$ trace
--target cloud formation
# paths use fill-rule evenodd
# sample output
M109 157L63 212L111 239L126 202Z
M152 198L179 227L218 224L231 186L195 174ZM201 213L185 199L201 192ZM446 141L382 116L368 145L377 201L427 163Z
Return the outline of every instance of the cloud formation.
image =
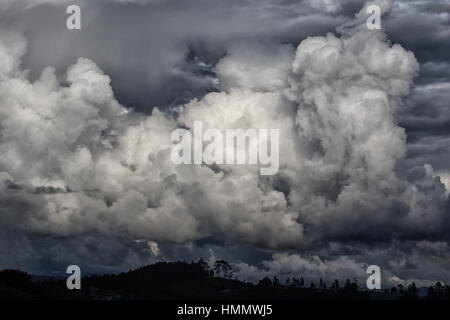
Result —
M213 84L212 92L178 105L176 110L152 107L148 114L136 112L118 102L109 78L92 59L78 58L62 77L56 69L48 67L34 77L23 65L35 63L27 50L27 41L16 33L2 33L0 37L0 226L4 238L0 250L5 252L17 241L23 248L17 254L17 260L45 259L40 247L49 248L55 261L82 260L87 264L106 266L113 265L120 255L125 259L119 265L137 265L142 261L151 261L164 254L164 244L201 246L201 242L218 242L226 245L241 243L273 254L260 262L260 269L239 261L235 263L241 275L250 277L268 272L292 274L296 272L340 274L348 275L370 262L372 249L379 263L390 269L391 278L412 279L412 273L401 273L409 266L407 252L416 257L432 256L436 270L449 264L445 249L448 243L449 211L448 191L433 166L419 160L407 159L407 133L397 122L397 114L405 111L404 102L420 69L415 55L398 44L391 44L383 31L370 31L353 22L342 33L308 37L298 45L263 40L256 35L252 41L232 40L213 66L192 58L203 73L184 71L199 79ZM280 170L276 176L262 177L255 166L205 166L175 165L170 161L172 131L178 128L192 128L194 121L202 121L205 128L269 128L280 129ZM336 13L346 9L324 1L301 3L306 8ZM173 61L159 67L164 71L185 58L186 51L172 50L171 46L158 46L162 55L173 51ZM417 102L430 91L439 88L415 87L409 98ZM285 32L290 26L280 25L271 33L266 30L252 31L266 35ZM402 116L420 138L420 127L415 131L413 116ZM64 245L51 244L49 239L63 239ZM412 106L417 113L425 112L418 103ZM4 257L0 262L9 265L16 262ZM204 39L219 31L213 29ZM141 85L149 84L144 76ZM96 259L94 252L103 252Z

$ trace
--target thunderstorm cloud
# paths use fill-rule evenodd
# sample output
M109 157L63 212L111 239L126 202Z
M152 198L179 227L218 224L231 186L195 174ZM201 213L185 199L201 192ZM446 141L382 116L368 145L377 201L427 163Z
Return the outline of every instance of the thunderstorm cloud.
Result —
M3 1L0 7L0 250L0 267L24 266L34 273L58 272L65 264L78 264L92 272L117 271L161 260L226 258L241 277L256 280L267 275L304 275L311 277L337 278L364 276L366 265L377 264L382 267L384 280L392 283L413 280L422 286L437 280L448 281L450 209L450 146L449 65L450 3L444 2L374 1L383 9L382 30L367 29L365 1L237 1L135 1L79 1L83 14L83 28L74 32L65 28L67 1ZM204 128L280 129L280 163L277 175L261 176L256 165L175 165L171 160L171 133L178 128L192 129L195 121L202 121Z

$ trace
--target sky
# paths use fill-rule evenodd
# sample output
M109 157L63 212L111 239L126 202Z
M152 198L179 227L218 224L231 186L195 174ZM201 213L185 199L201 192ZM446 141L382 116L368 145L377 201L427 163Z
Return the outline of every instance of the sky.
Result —
M226 259L240 279L255 281L265 276L303 276L305 280L357 278L365 284L367 265L380 265L383 287L414 281L420 287L437 281L450 282L450 198L450 1L270 0L96 0L90 1L0 0L0 268L19 268L34 274L63 274L68 265L77 264L85 274L123 271L160 261ZM192 128L194 121L202 121L205 128L276 128L280 130L280 169L274 176L261 176L255 165L175 165L171 160L171 133L178 128ZM82 30L68 30L66 8L73 3L81 7ZM371 4L381 6L381 30L368 30L366 7Z

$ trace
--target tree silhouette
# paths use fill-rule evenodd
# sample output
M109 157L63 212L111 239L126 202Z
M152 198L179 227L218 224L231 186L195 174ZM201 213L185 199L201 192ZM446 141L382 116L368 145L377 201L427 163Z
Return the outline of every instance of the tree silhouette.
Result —
M427 294L427 297L430 298L434 297L435 293L434 295L434 290L433 286L429 286Z
M417 297L417 288L414 281L413 283L412 281L412 284L408 286L408 295L412 297Z
M347 278L344 285L344 289L346 290L350 290L351 284L351 283L350 279Z
M357 291L358 289L357 283L357 279L355 277L353 282L350 281L350 279L346 279L344 287L344 291L348 293L353 293Z
M278 276L274 276L273 280L272 283L273 281L273 286L274 288L278 288L280 286L280 282L278 278L276 277Z
M442 284L438 281L435 286L436 290L435 295L437 295L437 297L439 297L443 296L442 290L443 288Z
M197 263L199 264L203 271L206 277L207 276L214 276L214 272L210 267L208 263L201 257Z
M290 277L287 277L286 281L286 285L289 286L291 285L291 281Z
M334 283L333 284L334 289L339 289L339 283L338 279L335 279Z
M231 279L233 276L232 267L224 260L216 260L215 264L214 265L214 273L217 277L218 276L222 275L223 278L226 278Z
M162 262L117 274L107 274L84 277L82 290L67 290L65 279L56 279L33 282L29 275L21 271L11 270L0 271L0 299L147 299L198 299L213 298L238 299L242 298L261 299L271 299L275 296L282 299L328 299L332 298L345 299L368 299L379 295L369 291L359 290L355 280L346 279L343 289L339 289L339 281L335 279L328 290L323 278L317 279L318 283L311 281L305 290L305 283L303 278L290 277L286 278L286 284L290 285L289 290L281 290L280 282L277 276L273 277L273 281L268 277L261 279L258 284L230 279L231 267L225 260L217 260L213 266L219 277L211 277L211 267L201 258L196 262ZM417 285L413 282L404 288L402 283L391 288L392 299L425 299L418 295ZM428 299L450 299L450 286L438 282L428 288ZM385 289L384 294L389 295L389 289Z
M272 281L267 277L264 278L258 282L257 287L267 289L272 287Z
M358 290L357 280L358 281L356 277L353 279L353 281L351 285L351 289L354 293L355 292Z

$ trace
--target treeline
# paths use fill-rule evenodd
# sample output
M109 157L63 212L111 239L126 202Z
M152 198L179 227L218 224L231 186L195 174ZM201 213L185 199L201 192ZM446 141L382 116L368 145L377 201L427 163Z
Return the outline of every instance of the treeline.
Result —
M0 273L0 300L10 300L8 299L19 300L43 299L50 298L46 294L42 287L39 283L33 282L31 276L23 271L15 270L2 270Z
M359 290L356 277L352 280L347 279L341 284L337 278L329 285L322 279L306 282L303 277L286 278L283 284L276 276L271 279L267 277L263 278L256 284L240 281L236 277L230 264L224 260L217 260L211 268L202 258L196 262L162 262L117 274L108 274L83 277L81 290L67 290L66 279L48 279L40 281L33 281L31 276L22 271L14 270L6 270L0 271L0 300L9 299L98 299L103 300L126 299L226 299L289 299L371 299L375 298L384 299L450 299L450 287L439 282L429 287L427 297L419 297L418 290L414 282L405 287L400 284L396 287L382 291L372 292L365 290Z

